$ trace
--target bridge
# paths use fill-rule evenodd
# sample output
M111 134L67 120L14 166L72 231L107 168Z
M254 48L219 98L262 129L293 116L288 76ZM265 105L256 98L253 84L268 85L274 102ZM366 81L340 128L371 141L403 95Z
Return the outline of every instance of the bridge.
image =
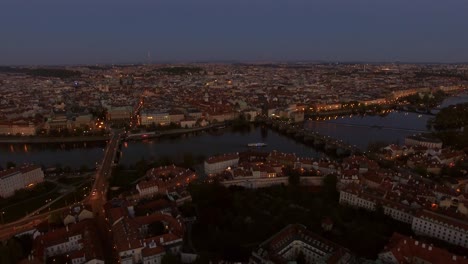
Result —
M326 124L332 124L341 126L352 127L356 127L373 128L387 130L403 131L412 132L423 133L428 132L425 130L412 129L401 127L394 127L388 126L372 125L354 124L350 124L342 123L331 121L327 121Z
M120 130L112 131L111 137L106 147L104 157L102 163L98 165L98 169L96 173L95 180L92 189L91 194L86 197L83 202L89 204L92 208L96 216L102 210L103 206L107 201L108 180L111 176L112 170L117 153L119 149L119 145L121 137L124 133Z
M123 134L123 130L115 130L111 133L111 137L106 147L102 163L98 167L91 193L81 202L90 205L95 216L96 222L99 228L99 232L102 232L101 237L104 241L109 237L107 231L107 226L103 212L103 207L107 200L107 196L108 180L111 176L112 169L119 147L120 140ZM13 222L6 224L0 226L0 242L8 239L16 234L25 232L32 229L38 224L44 221L47 221L50 214L68 210L68 206L67 206L37 215L29 216ZM111 254L111 250L105 248L107 255Z

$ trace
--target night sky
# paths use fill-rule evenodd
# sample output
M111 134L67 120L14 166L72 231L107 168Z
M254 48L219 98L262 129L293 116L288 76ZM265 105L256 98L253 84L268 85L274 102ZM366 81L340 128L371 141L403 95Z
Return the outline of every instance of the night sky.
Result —
M423 62L468 62L468 1L456 0L297 0L136 0L0 0L0 65L21 64L81 64L146 62L148 51L153 62L223 61L227 60L246 61L292 61L296 60L355 61L379 62L384 61Z

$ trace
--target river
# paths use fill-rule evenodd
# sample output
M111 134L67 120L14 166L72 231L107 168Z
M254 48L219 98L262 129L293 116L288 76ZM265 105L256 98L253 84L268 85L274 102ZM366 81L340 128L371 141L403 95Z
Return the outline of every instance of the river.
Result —
M207 156L222 153L243 151L247 149L246 144L257 142L266 142L268 146L260 149L267 151L275 150L295 153L301 156L315 157L319 155L315 150L267 128L253 126L246 131L235 131L229 128L214 132L197 132L185 135L170 136L144 141L129 142L123 145L122 165L131 165L142 158L149 159L165 156L178 159L186 153L191 153L195 156ZM384 116L351 116L333 118L329 120L315 121L307 121L304 126L321 134L337 138L365 150L371 142L403 143L406 136L427 131L426 122L431 116L412 113L394 111ZM104 146L100 144L87 145L79 144L70 145L60 144L53 145L9 144L0 145L0 166L5 167L7 161L11 161L17 164L30 163L40 164L48 167L52 167L58 164L75 168L82 166L92 167L102 159ZM467 93L445 99L441 107L468 101Z

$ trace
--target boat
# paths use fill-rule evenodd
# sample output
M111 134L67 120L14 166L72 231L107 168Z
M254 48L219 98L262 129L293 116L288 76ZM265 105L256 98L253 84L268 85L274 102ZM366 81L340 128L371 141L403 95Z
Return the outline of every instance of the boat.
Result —
M268 145L265 143L250 143L246 145L249 147L264 147Z

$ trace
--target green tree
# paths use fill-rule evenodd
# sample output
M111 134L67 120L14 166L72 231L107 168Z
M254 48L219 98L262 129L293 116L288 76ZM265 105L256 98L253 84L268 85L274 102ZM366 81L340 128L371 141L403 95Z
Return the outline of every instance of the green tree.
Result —
M90 169L86 166L86 165L82 165L80 168L80 172L83 172L81 173L86 172Z
M10 161L9 160L6 164L7 169L14 168L16 167L16 164L14 162Z
M300 175L297 173L293 173L288 175L288 183L292 186L299 186L300 184Z
M300 251L296 258L296 263L299 264L305 264L307 263L306 260L304 253L301 251Z
M160 221L155 221L157 222L150 223L148 226L148 232L150 236L158 236L162 235L166 233L166 229L164 223Z
M60 225L62 223L62 219L59 213L55 212L50 214L49 213L48 219L48 223L52 225Z
M186 167L192 167L195 163L194 158L192 153L185 153L183 156L183 166Z
M72 169L71 168L71 167L67 165L67 166L64 167L63 171L66 173L70 173Z
M148 161L147 163L146 159L142 158L141 160L136 163L135 168L139 176L140 175L144 175L149 168Z
M288 175L288 181L289 185L293 186L297 186L300 185L300 173L296 170L291 167L292 166L286 166L288 167L284 168L283 172L287 177Z
M55 170L57 173L61 173L63 170L62 165L59 163L58 162L55 166Z
M181 263L180 259L176 256L170 253L166 253L163 257L161 261L161 264L177 264Z
M337 180L338 182L336 175L328 175L323 178L323 184L321 190L322 195L325 200L329 202L338 202L339 193L336 188L337 184Z
M23 249L20 243L17 239L17 238L14 237L5 242L0 245L0 263L18 263L21 259L25 257Z
M194 264L206 264L210 263L210 259L209 255L203 252L199 253L196 259L193 263Z
M18 237L19 244L20 243L23 250L23 252L25 256L29 255L32 249L33 245L33 238L31 234L25 234Z

